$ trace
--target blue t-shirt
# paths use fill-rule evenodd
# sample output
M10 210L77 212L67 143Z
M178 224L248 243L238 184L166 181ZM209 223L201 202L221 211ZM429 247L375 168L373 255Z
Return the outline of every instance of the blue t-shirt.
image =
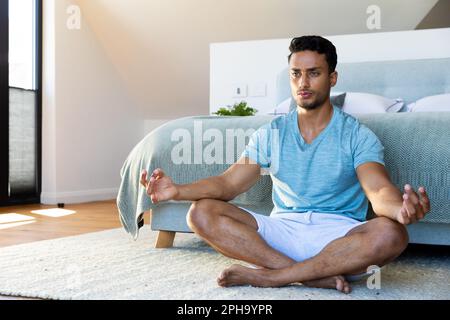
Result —
M361 221L365 221L368 207L368 201L357 177L356 168L363 163L376 162L384 165L383 154L384 148L375 134L356 119L333 105L333 115L326 128L309 144L305 142L299 130L297 110L293 110L289 114L275 118L269 123L258 129L252 136L242 155L253 160L270 173L273 184L272 196L274 207L272 214L291 212L305 212L309 211L340 214Z

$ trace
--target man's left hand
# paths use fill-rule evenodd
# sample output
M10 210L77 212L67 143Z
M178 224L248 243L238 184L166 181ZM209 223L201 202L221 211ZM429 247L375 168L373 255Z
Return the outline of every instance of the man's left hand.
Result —
M414 223L424 218L426 214L430 211L430 202L428 196L424 187L418 187L419 194L416 193L410 184L406 184L404 188L403 200L403 204L400 210L397 215L397 219L399 223L406 225Z

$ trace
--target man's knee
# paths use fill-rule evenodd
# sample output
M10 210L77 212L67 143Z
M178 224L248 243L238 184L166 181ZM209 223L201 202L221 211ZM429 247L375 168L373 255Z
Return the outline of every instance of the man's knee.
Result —
M372 247L374 252L382 256L387 256L387 260L388 259L393 256L397 256L401 254L406 248L409 242L408 233L405 226L399 223L388 218L382 217L378 217L374 228L372 231Z
M209 199L201 199L193 202L187 214L186 221L191 230L197 233L203 233L211 228L212 222L215 217L215 212L216 214L218 210L217 200Z

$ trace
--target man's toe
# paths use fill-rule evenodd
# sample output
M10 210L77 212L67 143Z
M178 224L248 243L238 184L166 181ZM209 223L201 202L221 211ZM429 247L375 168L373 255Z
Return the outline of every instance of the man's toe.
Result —
M336 288L337 290L342 292L344 289L344 281L342 279L338 278L336 278Z

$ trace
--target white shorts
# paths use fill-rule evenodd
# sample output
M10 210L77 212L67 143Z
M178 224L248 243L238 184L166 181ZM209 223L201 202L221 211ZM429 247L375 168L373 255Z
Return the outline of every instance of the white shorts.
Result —
M311 258L316 255L327 245L334 240L344 236L352 229L365 223L351 218L336 214L329 214L309 211L305 213L277 213L270 216L261 215L244 208L240 208L250 213L256 219L258 226L258 232L262 238L266 241L269 246L298 262Z

